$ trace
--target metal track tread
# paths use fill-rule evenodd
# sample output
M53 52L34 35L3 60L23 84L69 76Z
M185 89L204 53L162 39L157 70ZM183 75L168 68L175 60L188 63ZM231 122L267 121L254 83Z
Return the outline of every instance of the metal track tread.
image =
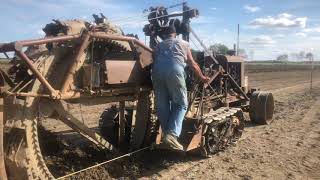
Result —
M204 121L201 140L201 144L200 151L202 155L207 157L211 154L214 154L225 149L225 148L234 143L241 137L244 127L244 122L245 118L244 118L242 110L239 108L230 108L224 107L209 113L204 116Z

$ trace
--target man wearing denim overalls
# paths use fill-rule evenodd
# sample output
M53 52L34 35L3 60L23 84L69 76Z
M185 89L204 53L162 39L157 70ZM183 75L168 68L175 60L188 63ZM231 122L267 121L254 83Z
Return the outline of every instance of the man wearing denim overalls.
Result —
M188 104L187 97L187 91L185 79L186 78L185 69L186 65L189 65L202 82L206 82L210 79L203 75L198 65L194 60L191 53L188 42L176 38L176 30L172 25L164 29L165 36L163 41L154 49L154 63L152 69L152 78L156 101L157 115L159 119L163 134L162 142L171 149L178 150L183 150L183 146L179 143L177 139L181 133L183 120L186 113Z

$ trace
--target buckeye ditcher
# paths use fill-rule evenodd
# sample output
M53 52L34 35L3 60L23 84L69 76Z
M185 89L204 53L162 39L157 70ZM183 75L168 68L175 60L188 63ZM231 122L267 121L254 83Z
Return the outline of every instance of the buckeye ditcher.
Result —
M95 15L95 24L79 20L65 21L57 21L49 24L43 29L47 36L42 39L18 41L10 43L0 44L0 53L14 52L15 56L10 60L11 66L7 71L1 70L1 95L2 111L0 120L0 171L2 179L54 179L41 152L41 143L46 141L39 136L40 128L45 129L44 133L62 133L67 129L78 134L102 148L115 153L126 152L160 143L161 132L158 121L155 115L156 110L153 104L152 87L149 73L152 62L152 49L162 37L161 28L168 25L174 25L184 40L189 41L189 34L193 33L198 39L190 27L190 19L198 15L198 10L190 8L183 2L183 13L169 14L166 8L160 7L150 8L149 23L144 29L145 34L150 37L150 48L131 36L125 36L119 28L109 23L104 16L100 17ZM226 56L210 54L204 46L205 52L194 51L195 58L206 75L211 77L209 84L201 84L189 70L187 78L189 105L183 126L183 130L180 140L187 151L197 151L206 156L221 150L240 138L244 127L244 119L243 111L249 111L251 120L263 124L271 122L274 107L272 93L247 90L244 79L244 61L239 57L231 54ZM92 121L98 122L100 132L94 130ZM119 102L118 105L108 106L109 102ZM89 113L88 117L83 118L83 112ZM91 111L98 115L90 115ZM181 21L176 17L181 16Z

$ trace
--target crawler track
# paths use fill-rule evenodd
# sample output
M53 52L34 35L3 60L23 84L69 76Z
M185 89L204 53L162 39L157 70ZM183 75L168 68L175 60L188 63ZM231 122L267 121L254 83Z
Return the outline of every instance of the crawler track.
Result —
M238 108L221 108L216 111L205 115L205 118L203 128L202 136L201 151L204 156L207 156L211 154L214 154L225 149L231 144L236 142L241 137L244 127L244 121L245 121L242 110Z

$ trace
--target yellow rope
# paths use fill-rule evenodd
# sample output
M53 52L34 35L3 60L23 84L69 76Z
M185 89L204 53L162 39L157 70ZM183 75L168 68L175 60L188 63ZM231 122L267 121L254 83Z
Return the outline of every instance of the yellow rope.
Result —
M143 151L152 147L153 146L149 146L144 148L128 153L123 155L110 160L108 160L104 162L97 164L93 166L91 166L87 168L77 171L61 177L57 178L57 180L64 179L66 178L74 175L88 170L91 169L95 168L108 163L114 161L125 157L130 156L133 154L137 153L141 151Z

